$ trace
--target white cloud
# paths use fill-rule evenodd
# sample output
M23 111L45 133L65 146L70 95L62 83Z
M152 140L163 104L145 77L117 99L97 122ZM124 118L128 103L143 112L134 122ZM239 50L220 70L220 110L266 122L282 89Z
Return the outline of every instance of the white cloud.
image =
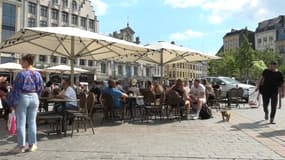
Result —
M124 0L126 1L122 1L119 5L122 7L130 7L139 3L139 0Z
M277 0L269 0L271 1L265 0L213 0L209 1L203 0L164 0L164 3L174 8L185 8L198 7L208 12L208 21L214 24L218 24L229 18L243 19L254 20L261 20L266 19L270 17L274 17L283 13L284 15L284 10L283 6L285 5L285 1Z
M164 3L171 6L175 8L185 8L198 6L204 3L207 0L165 0Z
M191 29L186 30L188 31L182 32L177 32L170 35L169 39L171 40L178 41L182 41L193 38L199 38L204 36L204 33L198 31L194 31Z
M101 16L105 14L106 14L108 7L107 3L106 3L101 0L91 0L91 2L95 10L95 12L97 16Z
M216 15L210 15L209 17L209 21L214 24L218 24L222 23L222 22L224 18L224 17Z

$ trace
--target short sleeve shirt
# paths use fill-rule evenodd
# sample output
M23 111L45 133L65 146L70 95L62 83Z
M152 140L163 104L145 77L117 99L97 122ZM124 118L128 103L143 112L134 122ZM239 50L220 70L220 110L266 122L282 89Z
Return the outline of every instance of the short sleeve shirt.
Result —
M116 108L120 108L121 106L121 98L123 94L123 92L122 92L118 89L114 88L110 88L108 87L104 89L103 92L104 93L106 93L112 95L114 99L115 107Z
M69 99L76 100L77 98L76 97L76 93L74 89L70 86L65 90L64 94L67 99ZM77 102L66 102L66 104L70 104L74 106L77 106Z
M196 97L201 96L203 93L205 96L205 87L201 84L199 84L199 86L197 88L193 85L190 90L190 94L194 95Z

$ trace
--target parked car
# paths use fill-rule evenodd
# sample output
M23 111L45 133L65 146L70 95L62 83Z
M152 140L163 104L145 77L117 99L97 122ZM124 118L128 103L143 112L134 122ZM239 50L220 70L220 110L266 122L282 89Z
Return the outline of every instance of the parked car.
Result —
M221 97L226 97L226 93L232 88L236 88L240 87L242 88L244 92L243 93L243 100L244 98L247 102L248 100L249 94L254 92L253 91L255 90L255 86L247 84L242 83L234 79L229 77L224 77L221 76L217 77L205 77L205 80L206 78L208 82L213 83L213 82L218 85L220 86L222 93Z

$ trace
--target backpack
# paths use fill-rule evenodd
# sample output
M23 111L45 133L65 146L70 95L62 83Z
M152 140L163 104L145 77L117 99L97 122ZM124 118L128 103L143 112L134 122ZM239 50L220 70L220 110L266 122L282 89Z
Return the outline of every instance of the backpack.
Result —
M208 119L213 118L212 112L210 108L209 108L207 104L203 104L203 105L199 114L199 117L202 119Z

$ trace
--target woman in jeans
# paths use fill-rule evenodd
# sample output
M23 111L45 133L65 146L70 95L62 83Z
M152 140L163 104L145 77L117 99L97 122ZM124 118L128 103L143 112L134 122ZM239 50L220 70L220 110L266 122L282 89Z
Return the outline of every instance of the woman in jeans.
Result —
M43 89L44 89L43 80L39 72L33 70L33 66L34 58L32 55L26 55L22 58L21 63L23 70L18 73L14 81L12 90L8 99L8 103L12 110L15 110L17 126L17 137L18 145L11 152L18 153L22 153L26 151L34 151L38 149L36 145L37 141L37 133L36 118L39 105L39 97L42 93ZM28 148L26 148L26 122L28 126Z

